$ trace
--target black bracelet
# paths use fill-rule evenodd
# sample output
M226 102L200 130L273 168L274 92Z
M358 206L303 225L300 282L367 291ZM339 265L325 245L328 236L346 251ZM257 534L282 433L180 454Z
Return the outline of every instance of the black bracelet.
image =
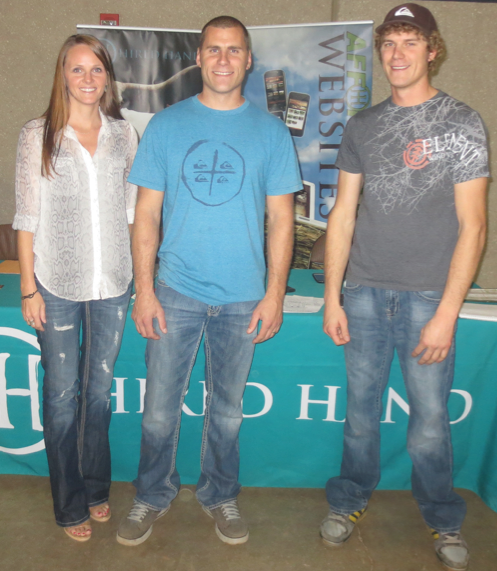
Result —
M21 301L25 300L26 299L32 299L37 292L38 294L38 290L36 290L36 291L30 294L23 296L21 296Z

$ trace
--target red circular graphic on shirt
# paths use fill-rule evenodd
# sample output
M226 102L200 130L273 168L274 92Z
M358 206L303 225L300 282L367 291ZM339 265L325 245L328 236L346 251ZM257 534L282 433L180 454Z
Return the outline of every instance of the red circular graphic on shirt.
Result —
M412 169L422 169L430 162L431 152L425 152L425 148L423 144L423 139L417 139L413 142L411 142L407 145L407 149L404 151L403 156L406 166Z

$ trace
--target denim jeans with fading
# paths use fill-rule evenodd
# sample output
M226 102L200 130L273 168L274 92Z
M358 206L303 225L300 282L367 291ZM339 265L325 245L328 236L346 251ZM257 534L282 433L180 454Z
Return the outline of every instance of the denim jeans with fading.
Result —
M37 281L37 286L45 302L47 322L44 326L45 331L37 331L41 352L41 362L45 372L43 386L43 414L44 434L56 522L63 528L78 525L89 519L89 508L108 501L111 478L111 466L108 433L111 415L110 395L114 365L120 349L131 291L131 285L124 295L114 298L81 302L74 302L52 295Z
M407 441L407 448L413 464L412 475L412 490L423 517L428 526L442 532L458 531L466 513L465 501L452 489L452 448L447 404L453 380L455 348L454 339L445 361L428 365L418 365L419 356L415 358L410 355L419 342L421 330L434 315L441 299L442 291L402 291L373 288L347 282L344 287L344 307L348 319L351 341L344 346L347 372L347 410L344 431L344 447L340 476L329 480L326 487L328 503L333 511L346 514L365 508L380 479L380 421L382 413L382 397L388 381L394 350L398 353L410 408Z
M246 331L258 301L243 302L212 306L181 294L159 280L156 294L165 312L168 333L163 334L154 320L155 328L161 339L148 341L146 353L147 371L145 402L142 424L141 453L138 476L134 483L137 490L136 500L157 510L166 508L176 496L180 487L180 478L175 465L183 404L195 358L203 336L205 356L206 405L200 457L201 472L197 487L197 498L202 505L213 508L236 497L241 489L238 479L239 467L239 451L238 438L242 417L242 398L253 357L255 332L249 335Z

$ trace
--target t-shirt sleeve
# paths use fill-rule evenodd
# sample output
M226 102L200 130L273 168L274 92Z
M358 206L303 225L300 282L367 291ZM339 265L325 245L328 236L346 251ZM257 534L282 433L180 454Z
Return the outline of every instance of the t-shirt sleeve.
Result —
M490 177L488 159L488 149L487 134L485 126L479 114L472 110L460 123L457 135L454 141L451 141L450 148L454 158L453 179L454 184L466 182L477 178Z
M167 131L163 120L160 120L158 116L154 116L149 123L139 144L133 164L128 179L128 183L159 191L166 191L166 186L167 168L165 147Z
M274 196L288 194L301 190L303 187L302 179L295 149L289 130L285 125L278 125L277 143L274 148L269 165L267 179L266 190L266 194Z
M337 158L336 165L339 169L343 170L349 173L357 174L362 173L362 168L358 151L356 145L357 129L360 122L355 118L351 118L348 122L345 129L340 146Z

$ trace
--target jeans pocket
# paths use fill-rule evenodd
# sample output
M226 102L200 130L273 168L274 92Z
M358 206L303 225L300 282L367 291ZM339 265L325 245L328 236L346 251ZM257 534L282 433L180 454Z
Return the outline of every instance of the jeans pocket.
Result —
M422 301L433 304L438 305L440 302L444 291L413 291L415 296Z
M343 285L343 291L349 293L358 292L362 290L363 286L364 285L354 283L349 281L345 281Z

